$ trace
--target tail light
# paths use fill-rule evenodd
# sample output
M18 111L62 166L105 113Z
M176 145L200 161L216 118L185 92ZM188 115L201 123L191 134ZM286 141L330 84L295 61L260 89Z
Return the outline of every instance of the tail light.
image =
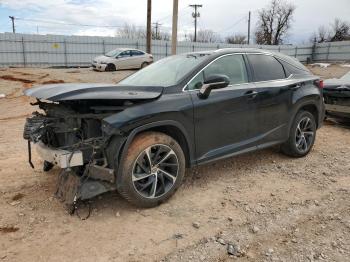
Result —
M324 88L324 84L323 80L320 79L320 80L315 81L315 83L318 87L319 89L323 89Z

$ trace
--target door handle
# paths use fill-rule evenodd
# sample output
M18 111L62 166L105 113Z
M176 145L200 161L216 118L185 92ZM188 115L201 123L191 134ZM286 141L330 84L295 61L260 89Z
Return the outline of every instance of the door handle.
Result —
M257 96L258 92L254 90L249 90L251 91L247 91L244 95L245 96L249 99L253 99Z
M289 86L289 89L294 90L296 90L300 88L301 86L301 85L299 82L298 84L294 84Z

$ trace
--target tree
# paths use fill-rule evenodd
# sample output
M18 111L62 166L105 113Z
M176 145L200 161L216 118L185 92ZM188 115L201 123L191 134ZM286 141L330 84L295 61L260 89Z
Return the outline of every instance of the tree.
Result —
M231 44L247 44L246 35L241 34L238 34L234 35L226 37L225 42Z
M123 27L119 28L117 32L116 33L117 36L124 38L141 39L146 38L146 29L142 27L143 28L138 28L134 25L128 24L126 23ZM156 35L155 30L152 30L151 35L152 39L155 40L166 40L166 41L170 40L170 33L158 31Z
M133 38L137 39L142 38L146 38L146 30L143 28L138 28L134 25L132 25L125 23L123 27L118 29L118 30L116 33L117 36L124 38Z
M164 32L158 31L156 35L156 31L152 29L151 36L153 41L154 40L162 40L169 41L170 39L171 38L169 33L168 32Z
M336 41L340 41L349 40L350 38L350 25L349 23L345 21L341 21L340 19L335 19L335 20L332 26L332 31L333 29L332 35L329 40L331 42Z
M272 0L267 8L261 9L258 13L258 20L255 35L256 40L257 44L275 45L282 44L285 37L287 33L291 26L292 17L295 10L295 6L282 0Z
M216 43L221 41L220 35L209 29L200 29L197 33L197 42L210 43ZM189 36L190 41L194 42L194 36L195 35L191 34Z
M311 42L321 43L324 42L330 42L337 41L350 40L350 23L339 19L335 19L331 27L321 26L317 29L319 30L311 36Z
M312 34L310 38L310 42L314 42L318 43L327 42L329 37L329 29L324 26L320 26L317 31Z

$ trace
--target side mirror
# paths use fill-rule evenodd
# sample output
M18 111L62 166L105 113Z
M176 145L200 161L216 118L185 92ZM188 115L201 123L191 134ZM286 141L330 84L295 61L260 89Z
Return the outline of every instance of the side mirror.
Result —
M211 90L215 89L219 89L224 88L228 86L230 82L230 80L226 75L222 75L216 74L215 75L211 75L205 79L204 83L199 92L198 95L199 98L204 99L208 98L209 94L210 94Z

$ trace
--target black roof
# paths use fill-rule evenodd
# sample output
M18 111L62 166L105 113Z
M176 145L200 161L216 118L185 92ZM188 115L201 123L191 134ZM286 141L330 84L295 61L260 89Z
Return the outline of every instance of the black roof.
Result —
M282 53L264 49L252 48L222 48L224 49L210 50L206 51L202 51L187 53L188 54L200 54L215 55L219 56L224 54L241 53L252 53L265 54L272 55L286 62L304 70L310 71L304 67L296 58L286 55Z

